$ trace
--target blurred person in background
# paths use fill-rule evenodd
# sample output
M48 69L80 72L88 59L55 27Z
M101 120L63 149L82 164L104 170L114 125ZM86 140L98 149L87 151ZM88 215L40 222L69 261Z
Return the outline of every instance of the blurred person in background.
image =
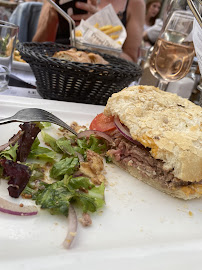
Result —
M145 19L145 4L144 0L110 0L103 0L99 1L95 0L88 0L88 3L77 2L76 5L77 8L87 11L87 14L80 14L76 15L72 14L71 17L76 23L77 26L82 19L87 19L98 11L106 6L111 3L115 11L119 17L126 29L127 33L127 37L123 46L123 52L121 56L122 57L127 60L136 62L138 58L138 53L142 38ZM48 41L55 41L61 43L65 40L64 44L65 43L69 43L69 38L68 34L69 30L68 22L64 18L45 0L41 12L36 33L33 38L33 41L41 42ZM60 0L56 0L57 5Z
M32 1L26 0L26 1L19 4L10 16L9 21L10 22L14 24L19 26L19 29L18 38L20 42L31 42L34 34L35 34L37 28L38 20L43 4L41 1Z
M147 30L147 29L155 24L156 20L158 17L160 13L161 7L161 0L147 0L146 5L146 14L145 18L144 31Z
M44 2L40 15L37 30L35 35L32 40L38 42L54 41L58 43L65 44L69 44L69 25L66 19L61 16L50 3L46 0ZM71 1L52 0L63 10L68 13L75 22L76 25L78 25L82 19L85 20L98 11L97 0L89 0L85 3L76 2L76 7L85 11L86 11L86 14L80 14L74 15L71 10L68 10L68 3Z
M161 8L161 1L157 3L157 0L153 0L153 1L148 0L147 4L146 5L146 21L155 22L154 24L149 26L145 23L144 27L143 40L144 45L149 46L153 46L157 39L163 26L163 23L174 10L187 10L188 7L187 0L168 0L164 5L162 11ZM153 16L158 12L157 16L150 18L152 17L148 15L152 13L152 6L156 8L156 12L153 13ZM161 17L162 18L158 18L160 10L161 10Z
M11 16L11 12L10 9L8 9L2 6L0 6L0 20L7 21L8 21L10 16Z
M159 18L158 17L160 13L161 7L161 0L148 0L146 4L146 14L145 18L144 31L143 36L144 46L148 47L153 46L158 36L163 25L163 21Z

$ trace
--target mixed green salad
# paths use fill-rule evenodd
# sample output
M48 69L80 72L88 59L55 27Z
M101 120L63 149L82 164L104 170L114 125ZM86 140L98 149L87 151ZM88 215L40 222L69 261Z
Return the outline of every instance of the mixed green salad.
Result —
M8 187L9 195L16 198L20 196L34 200L36 204L42 209L47 209L52 214L58 214L68 216L70 207L75 206L80 209L84 213L95 212L100 208L104 206L105 202L104 197L105 185L103 181L95 182L85 171L80 169L83 165L88 166L93 173L92 162L98 160L100 162L100 155L106 152L107 144L105 140L91 135L87 137L78 138L59 127L57 133L58 139L48 133L52 128L50 123L25 123L20 125L21 130L9 140L8 145L0 148L0 177L8 181ZM0 211L9 213L16 214L5 210L6 207L0 206Z

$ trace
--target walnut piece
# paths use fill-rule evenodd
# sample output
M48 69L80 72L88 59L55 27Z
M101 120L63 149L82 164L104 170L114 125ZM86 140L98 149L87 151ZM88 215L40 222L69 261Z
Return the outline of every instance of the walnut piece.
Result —
M92 182L95 184L101 184L102 182L106 182L105 176L102 173L104 166L102 157L98 154L90 150L87 150L87 162L81 162L80 165L80 171L85 175L91 178Z

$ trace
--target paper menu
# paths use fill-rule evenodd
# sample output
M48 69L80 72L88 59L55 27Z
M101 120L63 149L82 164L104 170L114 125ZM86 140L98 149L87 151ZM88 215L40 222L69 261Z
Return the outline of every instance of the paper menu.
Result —
M126 30L124 26L118 17L111 4L109 4L101 10L93 15L88 19L86 21L82 20L78 27L76 27L75 31L81 31L82 35L81 37L76 37L76 40L79 40L80 42L92 44L102 46L118 49L122 49L121 48L127 36L127 34ZM94 26L97 24L101 27L107 25L111 25L115 26L120 25L122 28L122 30L115 33L116 34L118 34L118 38L114 40L109 36L105 34Z

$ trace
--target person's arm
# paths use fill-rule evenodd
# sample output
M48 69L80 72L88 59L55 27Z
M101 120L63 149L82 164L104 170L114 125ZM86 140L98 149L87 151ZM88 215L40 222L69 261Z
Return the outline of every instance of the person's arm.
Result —
M149 38L146 31L143 33L143 40L145 41L149 41Z
M56 36L58 28L59 21L58 20L58 14L57 12L48 1L44 0L44 2L40 15L36 33L32 41L38 42L51 41L55 41ZM88 12L85 14L71 15L72 19L75 20L77 26L78 25L81 19L86 19L96 12L97 10L97 0L88 0L88 3L76 2L76 7L84 10Z
M57 11L53 8L51 4L45 0L42 8L41 11L38 23L37 30L32 40L34 42L40 42L51 41L55 41L56 36L58 27L58 15Z
M143 34L143 44L141 44L145 47L151 47L153 45L151 41L148 36L148 33L145 31Z
M145 18L145 4L144 0L129 0L129 3L127 9L127 21L126 25L127 37L125 42L123 46L123 53L122 57L128 60L132 61L137 62L139 49L141 44L143 34L143 30Z

